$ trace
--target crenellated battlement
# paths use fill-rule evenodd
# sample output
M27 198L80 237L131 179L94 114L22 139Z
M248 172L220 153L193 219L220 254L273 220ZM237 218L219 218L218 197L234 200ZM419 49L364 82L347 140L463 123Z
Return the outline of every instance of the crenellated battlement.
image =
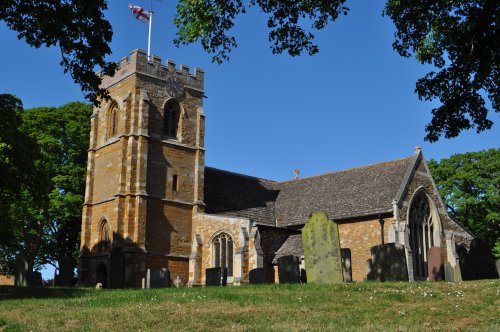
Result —
M176 64L174 61L168 60L163 65L161 57L155 56L153 54L151 62L147 58L147 54L144 50L136 49L131 52L130 56L125 56L117 63L118 67L113 77L102 75L102 88L107 88L133 74L141 74L162 80L166 80L170 76L174 75L181 80L182 80L185 86L193 89L203 91L204 87L204 70L195 67L193 73L190 73L190 67L181 63L180 68L176 68Z

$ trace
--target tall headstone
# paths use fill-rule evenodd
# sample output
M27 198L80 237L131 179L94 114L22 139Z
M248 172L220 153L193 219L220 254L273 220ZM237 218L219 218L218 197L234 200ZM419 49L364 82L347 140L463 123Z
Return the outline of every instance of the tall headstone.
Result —
M351 254L351 250L348 248L341 248L342 264L344 281L347 282L352 282L352 271Z
M125 288L125 261L120 247L114 247L110 254L110 288Z
M28 286L28 285L29 263L26 257L23 253L19 253L21 254L18 254L15 261L14 282L15 286L19 286L24 287Z
M309 283L325 284L342 283L344 280L343 275L342 260L339 235L338 229L338 225L328 219L325 213L321 212L315 212L310 218L302 230L302 236L304 247L304 252L306 265L307 277Z
M278 269L278 276L280 284L287 283L301 283L300 272L300 264L298 256L289 256L283 256L277 259Z
M72 259L68 258L59 261L59 273L56 278L55 283L56 286L65 287L69 287L73 285L73 279L74 275L73 272L75 265Z
M442 281L443 279L444 267L442 259L442 252L440 247L433 246L429 249L428 254L428 275L429 281Z
M206 282L206 286L222 286L227 284L227 270L225 267L224 269L220 267L213 267L215 268L210 268L206 269L206 276L205 280Z
M170 287L170 274L167 268L163 268L161 269L154 269L150 270L150 287L153 288L165 288Z
M470 250L461 256L460 264L463 280L493 279L498 277L498 275L494 261L489 248L484 242L474 239L470 245Z
M449 262L445 262L444 265L444 269L445 281L448 282L461 282L462 280L462 276L460 268L460 265L458 265L452 266Z
M404 246L396 243L389 243L375 246L370 249L371 253L371 258L368 262L369 267L368 276L368 280L385 281L408 281L408 274L405 251Z
M500 259L495 261L497 262L496 263L497 274L500 278Z
M146 288L151 288L151 273L150 269L147 269L146 276Z

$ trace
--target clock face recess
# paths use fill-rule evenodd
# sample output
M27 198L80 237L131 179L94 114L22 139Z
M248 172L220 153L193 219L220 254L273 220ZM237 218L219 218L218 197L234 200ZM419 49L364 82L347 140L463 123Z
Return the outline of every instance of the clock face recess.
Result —
M178 98L182 96L184 93L184 85L182 81L178 78L175 76L169 76L166 81L166 90L169 95L174 98Z

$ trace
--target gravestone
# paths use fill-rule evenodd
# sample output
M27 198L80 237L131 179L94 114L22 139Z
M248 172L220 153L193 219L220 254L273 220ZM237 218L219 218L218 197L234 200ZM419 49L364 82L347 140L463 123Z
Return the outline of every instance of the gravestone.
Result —
M41 287L43 286L43 282L41 273L39 272L33 272L28 274L28 286L31 287Z
M498 276L500 277L500 259L496 261L496 267Z
M206 269L206 286L225 286L227 283L227 268L215 267L214 268L210 268Z
M56 286L64 287L68 287L73 286L73 277L74 263L72 259L70 259L66 258L59 261L59 265L58 272L59 272L56 276L54 281Z
M460 266L462 273L463 280L493 279L498 277L496 266L488 246L480 240L475 239L471 241L469 252L462 255L460 261Z
M249 275L249 283L252 284L261 284L266 283L267 279L266 276L266 272L264 268L258 268L250 270Z
M352 274L351 255L351 250L348 248L341 248L342 264L344 282L352 282Z
M299 264L300 266L299 258L296 256L283 256L277 259L278 267L278 276L280 284L285 283L301 283Z
M404 246L396 243L389 243L375 246L370 249L371 253L371 258L368 262L368 280L385 281L408 281L408 273Z
M170 287L170 274L167 268L164 268L160 269L154 269L150 270L150 288L165 288Z
M125 260L120 247L115 247L110 254L110 288L125 288Z
M462 280L461 274L460 267L458 264L453 267L449 262L445 262L444 265L444 269L445 281L448 282L461 282Z
M433 246L429 249L428 254L428 275L429 281L442 281L443 279L444 266L442 260L442 252L440 247Z
M338 225L328 219L325 213L321 212L315 212L310 218L302 230L302 235L307 274L308 283L326 284L341 283L344 281L343 274L342 261L339 236Z
M151 288L151 273L150 269L147 269L146 274L146 287L147 289Z
M29 266L28 261L26 257L23 253L21 253L16 256L15 264L14 277L14 282L15 286L25 287L28 286L28 280Z

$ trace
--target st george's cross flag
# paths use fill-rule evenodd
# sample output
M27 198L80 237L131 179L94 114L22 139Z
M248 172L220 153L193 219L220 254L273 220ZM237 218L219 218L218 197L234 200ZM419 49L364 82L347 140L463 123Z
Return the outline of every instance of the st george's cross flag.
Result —
M131 4L129 4L129 8L134 16L139 20L146 23L149 23L152 13L146 10L139 6L135 6Z

